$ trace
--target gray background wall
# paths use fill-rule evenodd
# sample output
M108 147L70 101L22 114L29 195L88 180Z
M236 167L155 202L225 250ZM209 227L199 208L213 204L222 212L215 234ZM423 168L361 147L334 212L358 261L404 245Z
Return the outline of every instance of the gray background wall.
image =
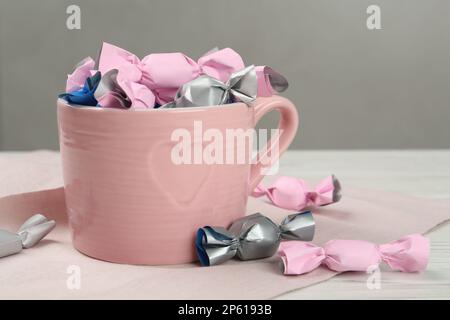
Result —
M365 148L450 148L450 1L444 0L308 0L186 0L182 1L106 0L75 1L41 0L0 0L0 150L16 150L58 147L55 108L56 95L64 89L66 75L79 60L88 55L95 57L102 41L112 42L141 56L151 52L183 51L194 59L214 46L231 47L240 52L248 64L268 64L283 73L290 81L291 86L286 95L299 107L301 118L301 129L294 144L294 148ZM366 9L370 3L381 6L382 30L369 31L366 27ZM81 8L82 30L67 30L66 25L66 6L77 3ZM275 120L266 119L265 125L270 125Z

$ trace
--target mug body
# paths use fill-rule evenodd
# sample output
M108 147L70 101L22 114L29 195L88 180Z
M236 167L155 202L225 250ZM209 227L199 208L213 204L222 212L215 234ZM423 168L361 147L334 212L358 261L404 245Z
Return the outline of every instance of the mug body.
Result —
M211 135L206 142L203 135L209 130L226 138L227 129L253 129L255 122L254 108L238 103L225 106L137 111L96 108L79 108L68 105L64 100L58 100L58 120L67 212L74 246L86 255L103 260L121 263L152 265L186 263L196 260L194 241L196 229L205 225L228 226L234 219L244 216L249 186L250 162L212 163L201 155L217 152L211 150ZM224 152L235 151L238 145L223 146ZM187 148L180 151L181 143L191 147L191 154L187 154ZM180 158L191 159L191 163L177 163Z

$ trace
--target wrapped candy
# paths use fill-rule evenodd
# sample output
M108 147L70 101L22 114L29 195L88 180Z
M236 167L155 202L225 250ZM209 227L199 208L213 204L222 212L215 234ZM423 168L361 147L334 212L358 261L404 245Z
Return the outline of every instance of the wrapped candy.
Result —
M100 72L96 72L93 76L86 79L85 83L83 88L76 91L60 94L59 97L63 99L72 104L88 106L97 106L98 103L94 95L102 77Z
M199 229L197 232L195 244L200 263L204 266L216 265L224 262L236 256L241 260L247 260L264 258L272 256L277 250L282 239L311 241L314 235L315 225L311 211L307 211L290 215L285 218L279 227L273 221L259 213L241 218L232 223L228 230L224 228L207 226Z
M94 94L99 106L109 108L121 108L126 109L130 108L132 103L131 100L122 88L117 81L117 77L118 69L112 69L104 74ZM140 102L135 102L135 104L146 104L141 101L143 97L139 96L133 97ZM154 101L154 98L152 94L147 98Z
M281 176L269 187L265 187L263 184L259 184L252 193L252 196L259 197L266 195L271 202L275 205L282 208L299 211L311 206L323 206L338 202L341 198L341 186L337 178L333 174L320 182L312 192L304 180L298 179L293 177Z
M40 214L36 214L29 218L20 228L16 234L5 230L0 230L0 257L4 257L10 255L20 252L23 248L29 248L35 245L43 238L54 228L56 224L54 220L50 220Z
M103 74L112 69L118 69L118 81L129 97L136 95L135 89L132 84L140 84L151 90L159 104L164 104L172 101L177 91L183 84L192 80L201 75L205 74L225 82L233 72L243 69L245 66L240 55L230 48L215 51L208 53L202 57L196 62L190 58L181 53L163 53L151 54L145 57L141 60L133 54L123 49L108 43L103 43L99 59L99 69ZM149 103L147 107L154 107ZM138 90L144 90L141 86Z
M321 265L325 265L332 270L339 272L352 271L367 271L369 267L377 266L383 261L389 265L392 269L404 272L416 272L425 270L428 262L429 252L429 240L420 234L412 234L390 243L381 245L377 245L369 242L356 240L334 240L328 241L322 248L309 243L298 241L283 242L280 246L279 253L284 266L284 274L289 275L298 275L310 272Z
M91 57L87 57L78 63L75 68L72 74L69 74L68 77L66 87L66 92L73 92L82 89L85 83L86 79L94 75L97 72L94 70L95 66L95 61Z
M271 96L276 89L279 92L284 91L288 85L286 79L269 67L259 67L249 66L232 74L227 82L224 83L212 77L205 75L199 77L183 85L177 93L175 97L174 101L161 106L161 108L177 108L207 106L217 106L237 102L242 102L249 104L255 100L257 96ZM258 72L263 72L258 79ZM268 72L271 76L263 73Z
M95 61L89 57L82 60L68 77L65 94L60 95L70 103L90 106L94 106L96 101L100 107L112 108L137 109L156 108L164 104L165 108L176 107L206 105L218 105L240 101L249 103L259 96L270 96L277 92L283 92L288 86L288 82L283 76L271 68L266 66L250 67L246 68L240 55L230 48L220 50L216 48L205 54L196 62L182 53L164 53L150 54L141 60L135 55L123 49L108 43L103 43L98 62L98 69L103 77L94 84L99 84L98 89L93 90L93 81L86 82L95 75ZM243 84L238 82L244 78ZM212 93L212 97L207 96Z
M221 105L234 102L239 102L250 103L256 99L257 93L257 81L255 67L251 66L234 73L230 77L228 81L224 83L210 76L204 75L197 78L183 85L177 93L174 101L164 105L160 108L176 108Z

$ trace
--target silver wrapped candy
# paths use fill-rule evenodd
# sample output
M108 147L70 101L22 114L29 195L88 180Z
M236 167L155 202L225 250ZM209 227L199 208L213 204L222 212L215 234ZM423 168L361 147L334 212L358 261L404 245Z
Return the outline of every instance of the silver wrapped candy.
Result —
M12 254L19 253L23 249L29 248L35 245L51 231L55 227L56 223L54 220L50 220L40 214L36 214L29 218L20 228L16 234L5 230L0 230L0 257L4 257Z
M311 211L306 211L287 216L282 222L280 226L276 225L271 219L259 213L256 213L236 220L229 228L207 226L199 229L197 233L195 244L200 263L204 266L216 265L224 262L236 256L241 260L250 260L264 258L272 256L277 250L281 240L293 240L310 241L314 238L315 225Z
M112 69L105 73L102 77L94 94L100 106L111 108L116 108L129 109L132 104L131 100L119 84L117 79L118 73L118 69Z
M183 85L178 91L174 101L161 106L161 108L179 108L188 107L211 106L223 105L228 103L239 102L250 103L256 99L258 88L258 82L255 67L252 65L232 74L226 83L207 75L203 75Z

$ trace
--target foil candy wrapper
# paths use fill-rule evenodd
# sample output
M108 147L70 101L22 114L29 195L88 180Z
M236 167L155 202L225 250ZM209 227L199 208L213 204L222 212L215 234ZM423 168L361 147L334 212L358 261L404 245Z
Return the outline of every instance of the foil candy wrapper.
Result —
M271 219L259 213L257 213L238 219L227 229L220 227L214 227L208 226L198 229L195 242L197 252L201 265L206 266L210 266L220 264L234 257L244 260L248 260L259 259L269 257L275 254L280 244L281 240L295 240L310 241L314 238L315 225L311 211L309 211L288 215L282 222L280 226L276 225Z
M58 97L65 100L71 104L78 106L97 106L98 103L95 96L95 93L100 82L102 77L100 72L96 72L93 76L87 78L85 81L84 87L78 90L61 94Z
M94 95L100 106L108 108L120 108L127 109L131 107L132 101L118 82L117 77L118 73L118 69L112 69L104 74L101 79L95 92Z
M49 233L55 227L56 223L54 220L50 220L40 214L36 214L29 218L20 228L16 234L5 230L0 230L0 257L3 257L18 253L23 249L29 248L35 245Z
M218 106L231 103L239 102L243 102L249 105L255 100L257 96L270 96L275 92L283 92L288 86L288 81L280 74L275 72L272 68L266 67L256 67L252 65L231 74L227 82L223 82L205 74L183 85L177 92L174 101L161 106L161 108L178 108L208 106Z
M232 74L226 83L207 75L203 75L183 85L177 93L174 101L161 106L161 108L181 108L188 107L211 106L216 106L234 102L243 102L248 104L254 101L257 95L257 84L256 71L254 66L250 66Z

